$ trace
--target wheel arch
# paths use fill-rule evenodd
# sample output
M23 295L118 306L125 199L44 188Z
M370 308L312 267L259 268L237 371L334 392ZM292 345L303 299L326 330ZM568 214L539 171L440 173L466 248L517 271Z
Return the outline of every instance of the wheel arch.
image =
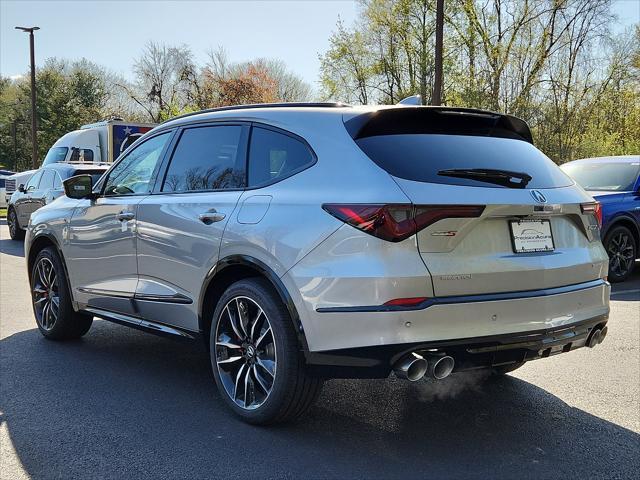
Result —
M262 261L247 255L232 255L219 260L204 282L199 301L198 310L198 325L208 349L209 333L211 325L211 319L220 298L228 287L239 280L255 277L267 279L286 307L291 319L293 328L297 335L300 347L305 351L309 351L305 333L299 315L292 298L282 281L272 269Z
M67 265L57 240L52 234L42 233L33 239L30 244L27 256L27 270L29 283L31 286L31 276L34 262L39 252L48 247L53 247L56 251L59 257L63 267L69 293L75 310L75 302L73 299L73 293L69 276Z
M602 238L603 243L609 233L615 228L619 226L623 226L630 230L633 236L636 243L636 246L640 247L640 234L640 228L632 217L625 214L621 214L612 219L609 223L607 227L605 232L603 232ZM640 253L640 248L639 248L636 254Z

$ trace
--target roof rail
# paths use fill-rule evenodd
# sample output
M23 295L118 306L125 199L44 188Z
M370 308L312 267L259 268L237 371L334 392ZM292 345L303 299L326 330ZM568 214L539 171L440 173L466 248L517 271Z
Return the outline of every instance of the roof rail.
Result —
M266 103L252 104L229 106L212 108L184 114L171 118L161 123L161 125L171 121L188 117L204 113L208 113L225 111L251 109L268 108L297 107L310 107L331 108L350 107L351 105L339 102L285 102L281 103Z

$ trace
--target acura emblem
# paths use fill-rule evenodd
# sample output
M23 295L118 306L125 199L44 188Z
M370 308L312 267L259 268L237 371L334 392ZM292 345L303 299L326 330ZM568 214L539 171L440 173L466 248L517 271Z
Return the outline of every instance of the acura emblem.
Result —
M530 193L533 198L539 203L545 203L548 201L547 200L543 193L538 190L531 190Z

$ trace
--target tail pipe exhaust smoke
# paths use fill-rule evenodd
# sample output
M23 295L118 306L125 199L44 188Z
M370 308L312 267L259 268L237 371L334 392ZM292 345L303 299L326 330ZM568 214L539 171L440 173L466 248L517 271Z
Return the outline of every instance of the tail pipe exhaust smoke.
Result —
M398 377L414 382L423 378L428 368L428 364L424 357L414 352L404 357L395 364L393 368Z

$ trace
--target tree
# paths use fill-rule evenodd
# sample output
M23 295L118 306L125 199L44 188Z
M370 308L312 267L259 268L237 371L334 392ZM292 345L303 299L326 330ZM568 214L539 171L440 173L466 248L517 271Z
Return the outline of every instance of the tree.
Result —
M160 122L190 108L189 102L190 98L189 92L193 84L191 80L195 74L196 68L191 50L185 46L169 46L151 41L145 45L142 55L134 62L134 70L135 80L132 84L122 83L118 85L127 92L131 99L145 111L152 122Z
M446 0L445 5L442 104L489 109L520 116L529 122L539 146L554 160L561 162L596 152L638 153L637 130L634 123L640 96L640 56L638 49L639 25L619 39L612 38L610 27L615 21L611 13L611 0ZM359 103L396 103L405 96L421 93L423 103L429 103L434 84L435 2L419 0L361 0L359 19L349 28L339 21L330 39L329 49L321 56L321 79L324 96Z

